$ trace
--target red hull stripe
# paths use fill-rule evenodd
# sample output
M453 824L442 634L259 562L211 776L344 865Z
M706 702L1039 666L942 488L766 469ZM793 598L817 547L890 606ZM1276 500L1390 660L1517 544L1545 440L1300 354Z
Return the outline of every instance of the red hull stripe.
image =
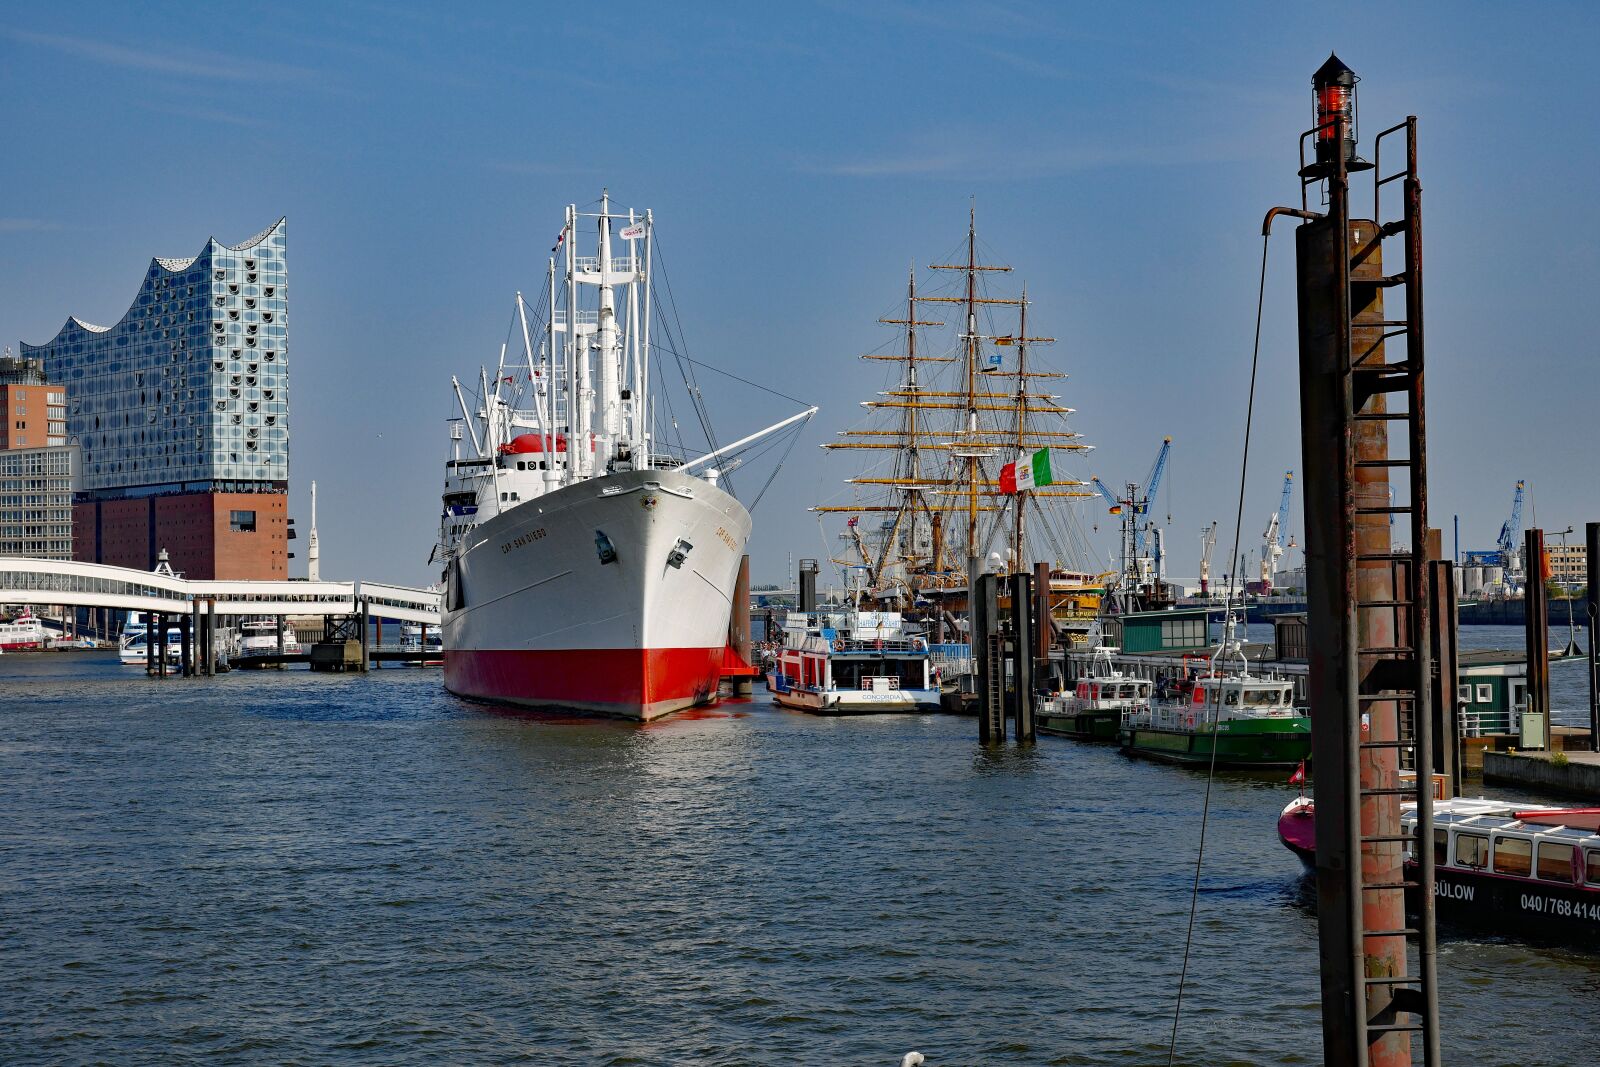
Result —
M446 650L444 654L445 686L459 695L527 706L577 709L646 720L715 699L720 679L724 649L716 648L535 650Z

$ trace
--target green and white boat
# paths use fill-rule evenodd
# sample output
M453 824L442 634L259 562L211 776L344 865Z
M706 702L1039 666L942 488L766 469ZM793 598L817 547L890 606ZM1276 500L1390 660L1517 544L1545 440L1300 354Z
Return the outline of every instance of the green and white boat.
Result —
M1196 679L1188 697L1181 703L1161 703L1125 712L1119 732L1120 747L1127 755L1175 763L1240 769L1291 768L1310 756L1311 748L1310 716L1294 707L1292 681L1250 675L1246 658L1240 653L1240 669L1235 674L1219 671L1214 658L1210 675ZM1231 639L1223 645L1225 651L1238 652L1238 646Z
M1064 736L1083 741L1115 743L1125 714L1151 710L1153 681L1126 675L1114 666L1111 656L1119 650L1109 646L1096 646L1086 672L1078 678L1071 692L1054 693L1039 709L1036 719L1037 728L1042 732Z

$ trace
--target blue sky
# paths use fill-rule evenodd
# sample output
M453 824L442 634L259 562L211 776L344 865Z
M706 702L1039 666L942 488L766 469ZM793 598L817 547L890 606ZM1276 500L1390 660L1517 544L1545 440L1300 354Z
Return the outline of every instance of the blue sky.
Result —
M108 323L126 308L150 255L190 256L211 235L235 243L289 216L292 512L305 520L310 479L318 480L324 575L424 582L436 521L451 373L469 374L505 340L514 289L536 290L562 206L609 189L620 203L654 208L688 342L698 358L824 406L756 515L755 578L781 580L788 557L826 551L810 502L835 493L848 468L814 446L859 419L858 402L883 386L880 367L852 359L886 340L875 320L900 299L907 265L939 258L959 242L972 196L984 242L1026 281L1079 429L1097 449L1078 471L1114 481L1141 476L1169 433L1173 571L1193 574L1201 524L1232 521L1263 211L1296 198L1295 137L1310 121L1309 75L1333 49L1360 74L1363 131L1420 116L1428 275L1431 496L1435 525L1461 514L1464 547L1490 547L1519 478L1528 478L1540 524L1557 530L1600 517L1600 488L1592 474L1597 343L1589 321L1597 277L1593 76L1600 17L1589 5L1113 5L885 3L518 5L278 4L7 5L0 15L0 189L0 341L48 340L69 314ZM1285 226L1273 249L1244 548L1255 547L1287 468L1299 468L1291 239ZM708 381L723 439L786 414L793 405Z

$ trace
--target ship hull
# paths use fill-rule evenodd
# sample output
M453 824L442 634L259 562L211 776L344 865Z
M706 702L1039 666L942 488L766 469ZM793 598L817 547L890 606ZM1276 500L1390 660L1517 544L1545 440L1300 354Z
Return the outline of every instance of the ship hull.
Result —
M460 696L527 707L589 713L645 721L716 699L739 563L750 531L750 515L732 496L700 479L669 471L634 471L584 481L531 500L477 525L446 571L443 622L445 686ZM599 541L602 533L616 559L603 563ZM690 546L677 567L669 559L681 542Z
M1222 723L1217 731L1143 727L1124 727L1119 734L1122 751L1131 756L1173 763L1236 769L1261 769L1292 768L1309 757L1311 746L1309 719L1292 720L1238 720Z
M1117 742L1122 716L1119 710L1046 711L1036 713L1036 728L1041 732L1068 737L1080 741L1113 743Z

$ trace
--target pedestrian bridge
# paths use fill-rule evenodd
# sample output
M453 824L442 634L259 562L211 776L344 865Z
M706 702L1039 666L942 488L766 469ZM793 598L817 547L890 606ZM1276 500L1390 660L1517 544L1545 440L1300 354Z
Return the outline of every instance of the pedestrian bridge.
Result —
M170 575L99 564L0 555L0 604L39 606L79 606L184 615L198 611L213 615L303 615L344 616L361 614L436 627L440 624L438 591L364 581L246 581L192 580Z

